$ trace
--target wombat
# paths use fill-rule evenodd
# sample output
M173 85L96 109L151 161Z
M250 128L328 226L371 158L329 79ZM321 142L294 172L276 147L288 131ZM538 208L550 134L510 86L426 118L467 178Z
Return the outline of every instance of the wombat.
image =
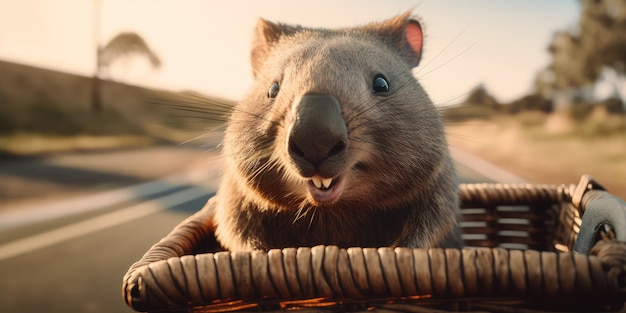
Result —
M226 130L223 145L226 167L218 192L208 205L213 206L217 240L230 251L323 245L372 247L391 246L424 247L461 246L456 175L446 142L443 122L438 111L410 71L421 60L423 36L421 25L408 12L385 21L352 28L336 29L318 29L280 24L260 19L256 27L251 54L254 84L248 95L235 106Z

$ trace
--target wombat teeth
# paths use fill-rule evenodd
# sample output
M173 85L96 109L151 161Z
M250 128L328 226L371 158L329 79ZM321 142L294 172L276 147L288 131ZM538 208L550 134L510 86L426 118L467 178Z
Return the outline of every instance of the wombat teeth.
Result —
M322 189L322 187L325 189L329 188L332 183L333 179L331 178L324 178L317 176L313 176L311 179L313 183L318 189Z
M317 188L321 188L322 186L322 181L320 177L314 176L315 177L311 177L313 178L311 179L313 183Z

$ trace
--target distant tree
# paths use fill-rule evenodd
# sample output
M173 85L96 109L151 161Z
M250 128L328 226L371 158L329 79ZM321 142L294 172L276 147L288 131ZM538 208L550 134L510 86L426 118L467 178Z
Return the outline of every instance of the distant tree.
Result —
M465 105L470 106L477 106L487 108L494 110L499 110L500 105L496 99L488 92L484 85L480 84L473 89L470 93L465 101Z
M536 82L541 92L548 90L546 83L556 90L573 89L579 89L585 86L592 85L602 78L603 72L612 71L617 74L613 78L614 88L618 88L620 81L626 81L626 0L580 0L581 6L580 20L577 30L556 32L548 49L552 56L552 60L546 71L541 72Z
M547 67L552 75L550 82L554 89L558 90L568 88L577 87L594 82L596 77L591 78L586 67L585 57L582 52L582 44L579 37L567 32L559 32L554 34L552 41L548 49L552 56L552 63Z
M133 32L125 32L119 34L109 41L107 45L99 51L99 66L101 70L106 69L117 60L135 54L146 57L153 67L158 68L161 66L161 62L158 56L151 50L143 39L137 34Z
M549 113L553 111L553 106L551 101L545 98L538 94L531 94L525 96L510 103L504 106L503 107L506 112L515 114L524 111L538 111L546 113Z
M159 57L151 50L143 39L137 34L133 32L125 32L119 34L109 41L103 48L98 48L96 73L93 78L92 101L92 108L96 113L102 109L101 88L101 79L102 73L110 67L115 61L131 55L138 55L146 57L150 63L154 68L158 68L162 65Z
M581 45L585 63L585 73L591 81L596 81L604 67L612 68L621 75L626 74L626 2L622 0L581 0L582 8L580 25L581 29Z

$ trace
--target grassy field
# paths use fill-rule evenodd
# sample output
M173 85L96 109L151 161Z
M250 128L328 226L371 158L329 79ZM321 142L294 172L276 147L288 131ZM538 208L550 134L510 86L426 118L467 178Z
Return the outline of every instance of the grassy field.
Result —
M589 174L602 184L612 193L626 200L626 127L626 116L610 116L598 110L584 121L575 121L562 112L549 114L535 113L526 113L519 115L503 115L485 119L478 119L448 123L447 130L450 144L464 149L508 170L532 183L546 183L551 184L576 183L582 174Z

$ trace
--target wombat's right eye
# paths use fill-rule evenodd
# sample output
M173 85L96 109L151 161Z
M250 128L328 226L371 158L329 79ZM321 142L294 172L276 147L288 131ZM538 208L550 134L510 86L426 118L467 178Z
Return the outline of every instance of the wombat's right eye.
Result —
M268 97L270 98L274 98L277 96L280 89L279 84L276 82L274 82L270 87L268 93Z

